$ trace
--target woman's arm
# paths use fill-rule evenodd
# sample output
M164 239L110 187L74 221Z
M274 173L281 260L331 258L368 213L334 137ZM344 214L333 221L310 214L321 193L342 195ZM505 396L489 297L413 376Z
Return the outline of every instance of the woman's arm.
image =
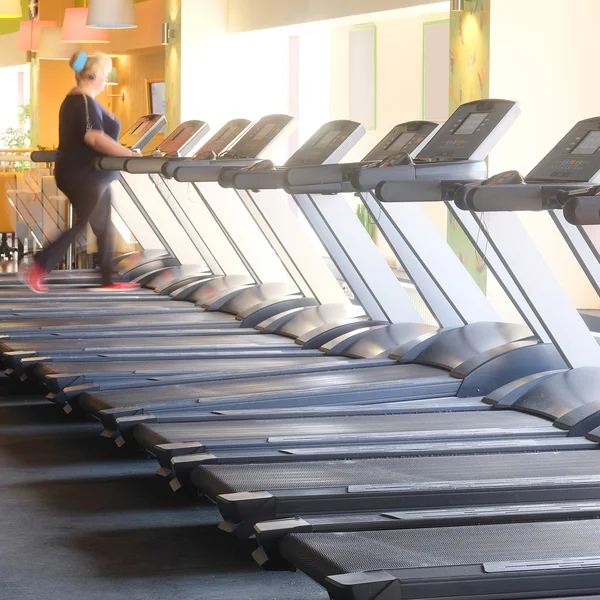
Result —
M114 141L114 140L103 132L97 129L93 129L85 133L84 140L91 148L100 153L109 156L122 157L139 156L139 154Z

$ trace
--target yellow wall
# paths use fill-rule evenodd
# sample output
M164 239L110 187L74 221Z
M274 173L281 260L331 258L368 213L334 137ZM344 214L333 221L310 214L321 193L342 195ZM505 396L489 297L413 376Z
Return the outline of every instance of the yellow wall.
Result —
M121 120L124 130L128 128L141 116L150 112L147 103L147 79L164 79L165 73L165 66L164 49L159 51L148 54L126 56L117 58L114 63L118 71L119 81L119 86L107 88L109 94L119 94L124 93L124 99L118 98L107 98L108 108L113 113Z
M63 61L39 61L39 95L40 101L38 113L39 133L38 145L50 148L58 145L58 114L60 106L65 96L74 85L73 71L69 67L68 63Z

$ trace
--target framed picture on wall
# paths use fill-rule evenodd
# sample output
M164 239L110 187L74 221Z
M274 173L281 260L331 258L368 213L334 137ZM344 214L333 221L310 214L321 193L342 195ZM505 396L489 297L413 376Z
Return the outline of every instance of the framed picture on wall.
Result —
M147 109L149 113L163 115L166 111L166 96L165 79L146 79L147 87Z

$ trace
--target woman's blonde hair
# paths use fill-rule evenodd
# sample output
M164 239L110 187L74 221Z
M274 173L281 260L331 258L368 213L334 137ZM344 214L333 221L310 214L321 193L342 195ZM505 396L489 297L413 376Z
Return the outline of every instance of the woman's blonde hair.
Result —
M103 75L111 70L112 66L112 59L107 55L100 53L90 56L85 60L85 55L81 52L76 52L72 57L69 63L70 67L75 70L75 77L78 84L85 80L93 79L101 74ZM83 62L84 59L85 61L83 68L76 70L74 64Z

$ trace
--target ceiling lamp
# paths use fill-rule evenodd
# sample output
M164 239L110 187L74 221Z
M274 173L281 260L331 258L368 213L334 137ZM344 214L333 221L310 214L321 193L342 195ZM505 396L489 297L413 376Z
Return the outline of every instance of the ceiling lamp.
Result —
M88 8L67 8L65 13L62 31L62 41L68 43L109 43L109 33L107 30L87 28Z
M21 0L0 0L0 18L22 18Z
M91 28L112 29L127 29L137 27L133 0L90 0L89 4L87 22L87 27Z
M38 51L39 49L42 33L45 28L57 28L57 24L56 21L23 20L20 25L18 41L19 50L27 52L31 52Z
M41 33L38 54L39 60L70 60L74 53L81 49L79 44L66 43L62 42L62 28L58 27L52 28L44 28Z

